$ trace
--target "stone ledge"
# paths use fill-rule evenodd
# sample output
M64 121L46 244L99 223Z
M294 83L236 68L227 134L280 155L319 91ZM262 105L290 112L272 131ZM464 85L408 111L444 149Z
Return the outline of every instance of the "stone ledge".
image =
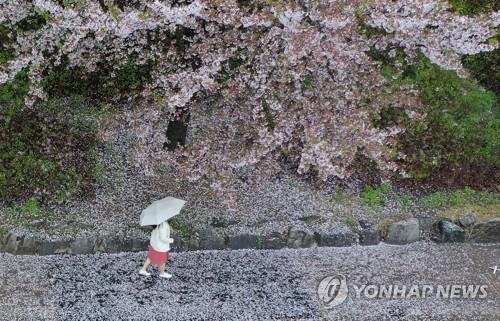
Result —
M357 245L375 245L381 242L379 225L373 222L359 221L359 227L352 228L344 224L305 228L290 227L287 231L277 231L261 235L245 233L231 236L223 235L210 225L197 231L188 239L184 239L172 233L174 240L171 251L178 252L193 250L256 249L304 248L320 246L339 247ZM13 232L8 232L0 240L0 252L23 255L81 254L146 251L149 243L149 237L147 233L121 236L121 234L80 236L73 239L63 240L46 240L39 237L28 235L18 235ZM421 240L424 236L419 231L421 227L416 219L410 219L392 223L390 227L391 232L384 241L394 244L403 244ZM471 234L469 238L460 241L479 243L500 243L500 219L494 219L489 221L477 223L470 226ZM448 229L441 228L433 239L440 242L457 242L456 238L448 237L444 234ZM443 221L435 221L435 226L443 226ZM407 232L408 235L400 235Z

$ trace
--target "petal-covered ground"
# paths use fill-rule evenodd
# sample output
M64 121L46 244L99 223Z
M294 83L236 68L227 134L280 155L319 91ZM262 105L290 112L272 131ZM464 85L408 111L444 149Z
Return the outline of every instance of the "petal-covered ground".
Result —
M137 274L146 252L76 256L16 256L0 253L0 320L264 320L496 320L500 318L500 271L494 274L490 267L500 264L500 245L439 245L420 242L404 246L381 245L369 247L319 248L295 250L289 249L272 251L254 250L174 253L167 270L174 276L169 280L159 279L155 268L151 277L144 277ZM434 286L486 286L486 298L437 298L435 292L425 298L368 298L363 294L357 298L355 288L371 284L377 285ZM339 305L329 309L323 308L316 293L317 285L326 275L346 275L349 292L347 299Z

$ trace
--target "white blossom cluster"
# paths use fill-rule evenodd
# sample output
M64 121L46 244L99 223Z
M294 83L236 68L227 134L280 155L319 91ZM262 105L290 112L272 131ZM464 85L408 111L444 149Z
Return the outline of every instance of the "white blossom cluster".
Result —
M499 46L487 43L496 34L500 21L498 12L476 17L461 17L450 12L445 2L430 0L369 0L303 1L297 2L256 0L245 3L232 0L195 0L179 5L177 1L141 0L122 8L107 0L104 8L98 1L84 0L55 1L43 0L7 0L0 3L0 23L15 30L17 22L34 13L45 15L47 21L40 29L16 32L15 58L0 67L0 84L12 79L21 69L28 68L32 85L26 101L28 105L47 97L39 80L64 61L90 72L107 63L118 70L133 55L137 64L153 61L152 79L133 103L138 106L125 112L102 134L106 137L126 130L138 137L133 154L135 160L146 169L153 170L158 164L173 163L194 179L206 176L226 181L240 168L285 154L297 162L300 174L314 169L322 179L332 175L343 177L350 175L349 166L358 152L376 161L383 171L397 170L389 151L395 142L394 137L405 128L376 129L370 117L384 106L404 107L413 116L420 103L411 87L395 92L388 89L376 63L366 52L402 47L409 57L421 52L440 67L456 70L465 77L459 57L492 50ZM189 144L172 152L164 150L165 132L169 120L186 111L191 116ZM360 19L368 26L381 31L374 37L367 37L360 25ZM181 31L182 45L171 37Z
M399 2L376 2L369 14L369 23L373 26L382 28L389 34L376 45L377 49L394 45L404 47L409 52L419 50L423 53L434 63L446 69L456 70L461 75L465 74L460 61L460 56L476 54L481 52L494 50L498 45L488 44L488 39L494 37L497 33L496 27L500 25L498 17L499 12L492 12L489 17L474 18L465 16L459 16L445 10L447 6L447 2L423 1L407 1L403 4Z

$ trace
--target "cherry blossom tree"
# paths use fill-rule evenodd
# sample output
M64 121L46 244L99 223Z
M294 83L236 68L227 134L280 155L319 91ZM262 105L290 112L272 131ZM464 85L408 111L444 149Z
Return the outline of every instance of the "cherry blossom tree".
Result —
M474 17L457 16L450 11L446 2L426 0L385 1L380 0L328 1L237 1L225 0L203 1L133 1L123 7L110 1L90 1L8 0L0 3L0 24L10 28L15 58L0 66L0 84L9 81L22 69L28 69L31 85L25 108L36 108L38 101L49 98L41 80L64 62L71 68L76 66L90 73L97 70L104 64L119 70L132 57L138 66L152 60L151 80L139 94L122 93L134 107L123 111L102 133L104 140L126 130L137 138L132 154L137 163L151 174L161 164L174 164L192 179L211 178L216 188L226 185L237 170L266 161L265 169L274 170L269 162L284 154L295 161L299 173L315 171L322 180L330 176L345 177L350 175L349 166L359 152L377 163L382 172L401 171L394 162L399 156L390 152L396 142L395 137L405 128L395 127L382 130L373 126L371 117L385 106L404 108L410 117L418 116L420 102L412 87L390 88L381 74L378 63L367 54L372 50L393 52L401 48L410 60L420 52L442 68L456 70L463 78L468 76L460 62L461 55L494 50L499 46L487 40L496 35L500 20L500 12ZM188 143L174 150L167 150L165 132L169 122L185 114L190 114ZM33 15L40 15L46 22L38 28L21 30L18 23ZM377 32L367 36L366 27Z

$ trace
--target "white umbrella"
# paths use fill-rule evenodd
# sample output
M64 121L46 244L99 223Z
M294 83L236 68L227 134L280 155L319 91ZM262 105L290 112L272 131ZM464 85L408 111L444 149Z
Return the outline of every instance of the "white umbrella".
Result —
M142 211L140 219L140 226L153 225L157 225L169 219L178 214L184 205L186 201L172 197L167 197L160 200L154 202L144 210Z

